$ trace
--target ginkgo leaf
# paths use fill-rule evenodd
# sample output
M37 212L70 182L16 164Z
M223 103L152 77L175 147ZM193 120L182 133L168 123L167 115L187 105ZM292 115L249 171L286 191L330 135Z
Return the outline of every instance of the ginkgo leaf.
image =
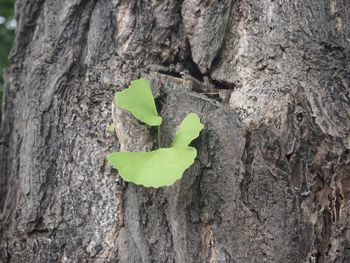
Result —
M113 152L107 156L108 162L119 171L120 176L126 181L147 187L158 187L171 185L177 180L181 178L185 170L192 165L197 154L196 149L188 146L194 139L198 137L200 132L204 127L199 118L195 113L189 113L181 123L175 136L171 147L167 148L162 148L149 152ZM159 127L163 119L158 115L149 82L145 79L139 79L131 82L130 86L121 92L117 92L115 97L116 105L131 112L137 119L151 126L158 126L158 138L160 138L160 131Z
M205 126L201 123L199 118L197 114L193 113L189 113L181 123L176 134L172 144L173 147L185 147L189 145L192 141L193 140L198 137L200 132L204 127Z
M137 80L132 81L130 86L122 91L116 93L115 97L116 103L119 107L127 110L133 114L136 118L145 123L151 126L158 126L162 123L162 118L158 115L151 89L148 80L142 78Z
M109 154L107 158L114 168L116 168L121 176L124 180L130 182L147 187L153 187L157 188L163 186L168 186L173 184L177 180L181 178L184 171L191 166L197 154L196 148L190 147L185 147L181 148L173 147L168 148L161 148L157 150L149 152L116 152Z
M161 148L157 150L149 152L115 152L108 155L107 158L110 164L119 171L119 173L124 180L130 182L147 187L153 187L157 188L163 186L167 186L171 185L177 180L181 178L184 171L192 165L197 154L196 148L188 147L192 140L198 137L200 132L204 126L200 121L199 117L194 113L190 113L185 118L180 125L177 132L171 147L169 148Z

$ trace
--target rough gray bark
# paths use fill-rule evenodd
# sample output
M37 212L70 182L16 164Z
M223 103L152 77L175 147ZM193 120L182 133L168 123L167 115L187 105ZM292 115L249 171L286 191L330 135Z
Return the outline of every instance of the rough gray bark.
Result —
M350 2L345 0L277 0L165 1L107 0L86 1L80 0L18 0L16 5L18 25L15 44L11 57L12 65L6 74L6 94L0 133L0 216L1 223L0 260L4 262L317 262L350 262L350 135L349 74ZM117 137L105 134L106 125L112 120L111 105L114 93L139 76L148 77L157 93L157 104L165 120L162 129L165 142L169 142L180 120L190 111L198 113L206 127L199 139L194 142L199 154L196 162L174 186L156 190L124 183L105 161L105 155L120 147ZM131 142L137 142L137 131L121 119L116 121L123 124ZM131 144L124 147L143 147Z

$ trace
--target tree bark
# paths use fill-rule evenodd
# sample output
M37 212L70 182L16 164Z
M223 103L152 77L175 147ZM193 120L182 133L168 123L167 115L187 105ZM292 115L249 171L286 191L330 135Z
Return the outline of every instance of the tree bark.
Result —
M11 54L11 66L6 72L5 96L0 134L0 260L4 262L294 262L350 262L350 106L349 102L350 2L345 0L268 0L264 1L242 0L139 1L135 0L17 0L16 7L18 25L15 44ZM198 151L196 162L174 186L158 189L149 189L124 182L105 161L106 154L121 148L117 136L107 136L106 127L112 120L111 106L115 92L128 86L130 81L141 76L150 79L164 123L161 128L165 143L170 142L181 119L189 112L197 113L206 127L194 144ZM138 140L138 130L121 118L116 120L130 137ZM141 146L129 142L128 149Z

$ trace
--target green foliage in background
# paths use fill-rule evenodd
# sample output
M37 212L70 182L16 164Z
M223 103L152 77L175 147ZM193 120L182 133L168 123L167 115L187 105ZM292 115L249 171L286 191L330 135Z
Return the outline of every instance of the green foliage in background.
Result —
M15 0L0 0L0 105L2 104L3 88L3 69L9 66L8 55L12 46L14 38L14 32L16 24L14 17L14 6ZM1 112L1 106L0 109Z
M160 126L163 119L158 115L150 86L147 80L143 79L139 79L132 82L128 89L116 93L116 105L129 111L139 120L146 123L151 126L158 126L158 145L159 149L149 152L113 152L107 156L108 161L113 167L117 169L124 180L130 182L147 187L156 187L169 186L175 183L175 181L181 178L185 170L192 165L197 154L196 149L188 145L198 137L200 132L204 127L199 118L195 113L189 113L181 123L178 129L172 144L167 148L160 148Z

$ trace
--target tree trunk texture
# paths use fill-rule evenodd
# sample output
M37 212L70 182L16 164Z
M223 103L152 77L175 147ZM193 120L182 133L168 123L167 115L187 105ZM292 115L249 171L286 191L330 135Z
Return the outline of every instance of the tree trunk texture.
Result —
M6 72L6 91L2 117L0 141L0 262L177 262L181 263L202 262L303 262L307 263L350 262L350 71L350 2L346 0L187 0L142 1L138 0L17 0L16 7L18 24L15 43L11 55L12 66ZM196 162L174 186L157 189L150 189L124 182L106 162L106 155L123 147L132 150L142 147L142 132L126 118L116 118L118 130L128 138L123 140L105 133L107 125L112 122L112 103L115 92L128 86L130 81L141 76L149 79L156 95L157 106L165 120L161 128L165 144L171 140L181 119L189 112L197 113L206 127L194 144L198 151Z

